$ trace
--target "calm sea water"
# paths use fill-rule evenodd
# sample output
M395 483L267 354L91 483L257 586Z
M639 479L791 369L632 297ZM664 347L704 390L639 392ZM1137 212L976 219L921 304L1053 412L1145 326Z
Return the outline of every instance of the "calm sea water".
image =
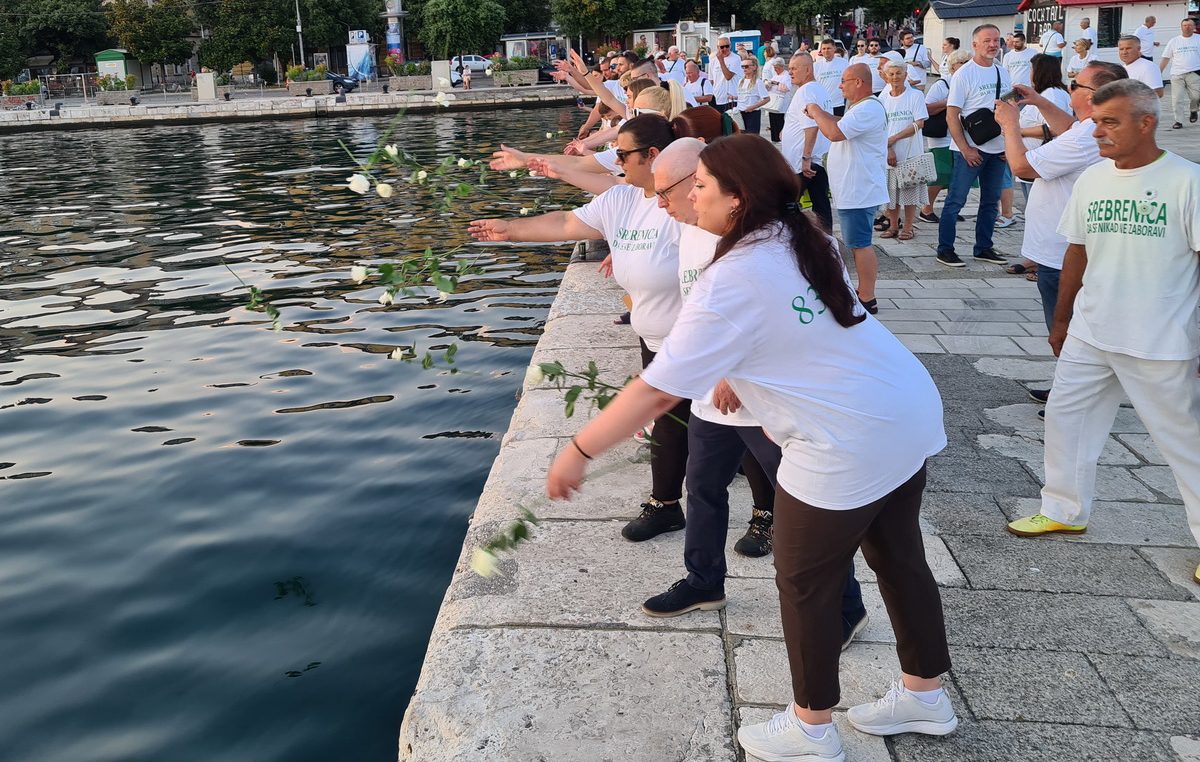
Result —
M111 760L395 760L397 731L472 509L505 428L567 252L561 248L472 248L486 269L445 303L422 293L385 310L375 301L381 290L355 286L346 279L350 264L463 243L467 219L512 214L520 207L572 200L546 180L500 178L444 215L428 194L403 187L388 201L345 191L348 162L336 140L365 156L387 128L389 119L367 118L22 135L0 138L0 680L0 760ZM554 109L406 117L393 140L425 159L485 155L503 139L545 148L545 131L575 128L577 114ZM423 349L458 343L457 374L386 359L388 351L415 342ZM245 310L246 294L226 265L247 283L263 287L283 313L284 331L275 334L262 316Z

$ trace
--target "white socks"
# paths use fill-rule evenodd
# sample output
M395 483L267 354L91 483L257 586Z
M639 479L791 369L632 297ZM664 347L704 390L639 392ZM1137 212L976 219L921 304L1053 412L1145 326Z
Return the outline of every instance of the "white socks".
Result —
M905 692L913 696L925 704L935 704L944 692L943 688L940 687L931 691L914 691L904 688Z
M806 735L815 740L820 740L824 738L829 729L832 725L832 723L817 724L815 725L807 723L797 717L796 719L802 729Z

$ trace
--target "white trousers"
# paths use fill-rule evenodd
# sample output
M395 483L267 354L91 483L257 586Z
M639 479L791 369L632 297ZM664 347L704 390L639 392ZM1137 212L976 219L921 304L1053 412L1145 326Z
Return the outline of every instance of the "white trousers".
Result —
M1094 497L1097 464L1125 392L1171 469L1182 495L1192 533L1200 544L1200 379L1197 375L1197 358L1185 361L1144 360L1123 354L1106 352L1068 335L1058 360L1045 415L1045 465L1046 483L1041 492L1043 514L1057 522L1086 526Z

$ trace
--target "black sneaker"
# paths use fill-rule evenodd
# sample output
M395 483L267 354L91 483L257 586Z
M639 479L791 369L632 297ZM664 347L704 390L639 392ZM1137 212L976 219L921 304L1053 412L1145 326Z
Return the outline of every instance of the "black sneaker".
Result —
M678 616L693 611L715 611L725 608L726 599L723 589L711 590L701 590L690 585L685 578L674 583L666 592L650 598L642 605L642 610L647 616L663 618Z
M928 213L921 212L918 216L920 220L930 223L937 223L941 221L937 214L932 212L927 214Z
M965 267L965 263L961 259L952 249L951 251L938 252L935 259L941 264L950 267L958 268Z
M1008 264L1008 260L1000 255L992 249L986 249L974 255L976 261L999 265L1004 265Z
M1037 416L1042 419L1046 418L1045 417L1045 409L1039 409L1037 412Z
M629 522L622 530L622 535L627 539L634 542L638 542L647 540L667 532L679 530L685 528L685 518L681 507L678 502L667 505L651 497L646 503L641 504L642 511L637 518Z
M1028 395L1032 400L1041 404L1047 404L1048 398L1050 395L1050 390L1030 389L1028 391Z
M772 535L773 513L754 507L752 511L752 517L745 535L735 543L734 551L740 555L753 558L758 558L768 555L772 549Z
M1190 111L1189 122L1194 123L1198 121L1198 111Z
M853 623L849 623L843 619L843 642L840 650L844 651L850 646L855 637L861 633L867 625L868 621L868 614L864 611L859 619Z

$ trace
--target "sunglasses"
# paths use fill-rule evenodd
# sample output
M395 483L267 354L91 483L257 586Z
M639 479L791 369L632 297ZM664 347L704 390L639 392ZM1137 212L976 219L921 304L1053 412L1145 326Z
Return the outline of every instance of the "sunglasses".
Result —
M694 171L661 191L656 191L657 196L664 201L667 201L671 191L685 181L696 176Z
M1072 93L1078 89L1085 89L1094 92L1096 91L1096 88L1084 85L1076 81L1072 81L1069 86L1069 89Z
M624 149L616 149L614 153L617 161L623 163L624 163L629 156L641 153L646 153L653 147L649 146L626 150Z
M632 109L634 116L647 115L661 115L660 111L650 108L636 108L636 107Z
M727 49L730 47L727 43L726 45L718 45L718 48L721 49Z

